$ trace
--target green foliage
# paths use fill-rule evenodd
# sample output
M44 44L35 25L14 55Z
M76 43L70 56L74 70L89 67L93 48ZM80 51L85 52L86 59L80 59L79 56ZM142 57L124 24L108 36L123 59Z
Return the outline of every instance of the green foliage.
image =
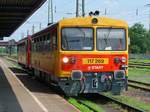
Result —
M87 107L85 105L88 105L90 108L93 108L94 110L98 112L106 112L104 111L105 110L100 107L100 105L95 104L96 103L83 99L82 98L80 99L82 103L82 104L78 103L77 100L75 98L68 98L67 101L79 109L81 112L94 112ZM84 104L86 104L84 105Z
M132 27L129 28L130 45L130 52L133 53L146 53L150 51L150 45L149 47L150 43L150 39L149 32L143 27L145 26L139 23L134 24Z
M70 103L76 107L82 112L91 112L87 107L83 105L78 103L75 99L71 98L69 98L68 101Z
M0 54L4 54L6 52L6 48L2 47L0 47Z

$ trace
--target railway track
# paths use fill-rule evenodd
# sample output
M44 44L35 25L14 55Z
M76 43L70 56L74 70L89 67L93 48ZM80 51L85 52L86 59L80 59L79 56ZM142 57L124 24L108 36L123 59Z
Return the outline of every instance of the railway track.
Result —
M93 112L98 112L96 109L88 105L82 100L77 99L79 100L77 100L78 103L83 105L87 107L87 108Z
M100 112L98 111L94 108L95 107L90 106L83 101L85 100L81 100L81 99L85 99L89 101L90 101L94 102L98 100L101 101L101 100L104 101L110 102L118 105L122 108L120 109L127 110L129 112L145 112L145 111L141 109L130 105L116 99L106 95L102 93L103 94L96 94L96 96L92 96L95 98L91 100L92 99L81 96L83 97L80 99L79 98L76 99L77 102L82 105L86 106L90 111L95 112ZM106 106L107 104L106 102L106 104L104 103ZM117 110L118 112L121 110Z
M130 63L129 61L129 65L133 65L146 66L150 66L150 63Z
M143 63L133 62L129 62L129 67L134 68L150 68L150 63Z
M132 80L128 80L128 84L129 86L134 88L139 89L150 92L150 84L149 83L145 83L137 81Z
M147 65L143 66L145 65L139 65L129 64L129 67L132 68L137 68L146 69L150 69L150 66L145 66Z
M123 102L116 99L103 94L98 94L107 100L109 100L109 101L119 105L124 109L128 110L128 112L146 112L143 110L138 108Z
M149 64L150 66L150 62L143 62L131 61L129 59L129 63L142 64Z

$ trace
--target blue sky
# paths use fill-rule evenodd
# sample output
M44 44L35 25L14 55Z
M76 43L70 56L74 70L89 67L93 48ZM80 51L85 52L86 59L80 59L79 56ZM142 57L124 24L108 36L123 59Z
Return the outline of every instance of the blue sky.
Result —
M143 24L144 24L145 28L149 29L148 28L149 21L148 16L150 9L150 7L147 7L144 5L149 4L150 4L150 0L85 0L85 9L87 15L90 11L100 10L100 15L103 16L119 19L125 20L128 22L129 26L133 25L135 23L139 22ZM48 19L47 14L48 16L47 6L48 2L46 2L43 6L32 15L23 25L12 34L9 38L5 38L5 40L14 39L18 41L18 40L22 38L23 34L25 37L27 34L27 30L29 30L29 33L32 34L32 29L33 23L35 27L35 31L39 31L40 22L42 24L42 28L45 28L47 25ZM54 21L56 22L63 18L66 18L75 17L76 5L76 0L53 0L54 4L54 7L56 7L56 11L54 14ZM104 14L105 10L106 9L107 9L107 13L106 15ZM138 9L138 15L136 15L136 9ZM72 14L67 14L69 13L74 13Z

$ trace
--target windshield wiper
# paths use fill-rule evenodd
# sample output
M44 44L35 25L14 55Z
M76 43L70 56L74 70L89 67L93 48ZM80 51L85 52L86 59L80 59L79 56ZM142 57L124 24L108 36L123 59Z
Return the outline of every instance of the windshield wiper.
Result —
M64 36L63 37L63 41L65 41L61 44L63 44L62 48L65 50L67 50L69 47L68 41L66 37L67 37L66 34L66 32Z
M104 40L106 44L107 46L108 44L108 42L109 40L111 45L111 39L109 39L110 33L112 29L112 28L111 26L108 30L108 34L107 37L104 33L104 38L105 36Z
M82 43L82 47L84 47L84 43L86 36L86 35L82 28L78 27L77 29L83 34L83 41L80 43Z

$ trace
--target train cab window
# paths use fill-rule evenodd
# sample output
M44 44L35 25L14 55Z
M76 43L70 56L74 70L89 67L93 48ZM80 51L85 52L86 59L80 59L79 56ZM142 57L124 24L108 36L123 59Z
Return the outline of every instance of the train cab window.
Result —
M113 28L98 28L97 31L97 50L102 51L121 51L126 49L126 40L125 36L126 38L125 30L123 29L115 28L117 29Z
M93 50L94 48L94 38L93 29L91 28L82 28L76 27L78 28L63 28L62 31L61 44L62 50L71 50L82 51L86 51Z

